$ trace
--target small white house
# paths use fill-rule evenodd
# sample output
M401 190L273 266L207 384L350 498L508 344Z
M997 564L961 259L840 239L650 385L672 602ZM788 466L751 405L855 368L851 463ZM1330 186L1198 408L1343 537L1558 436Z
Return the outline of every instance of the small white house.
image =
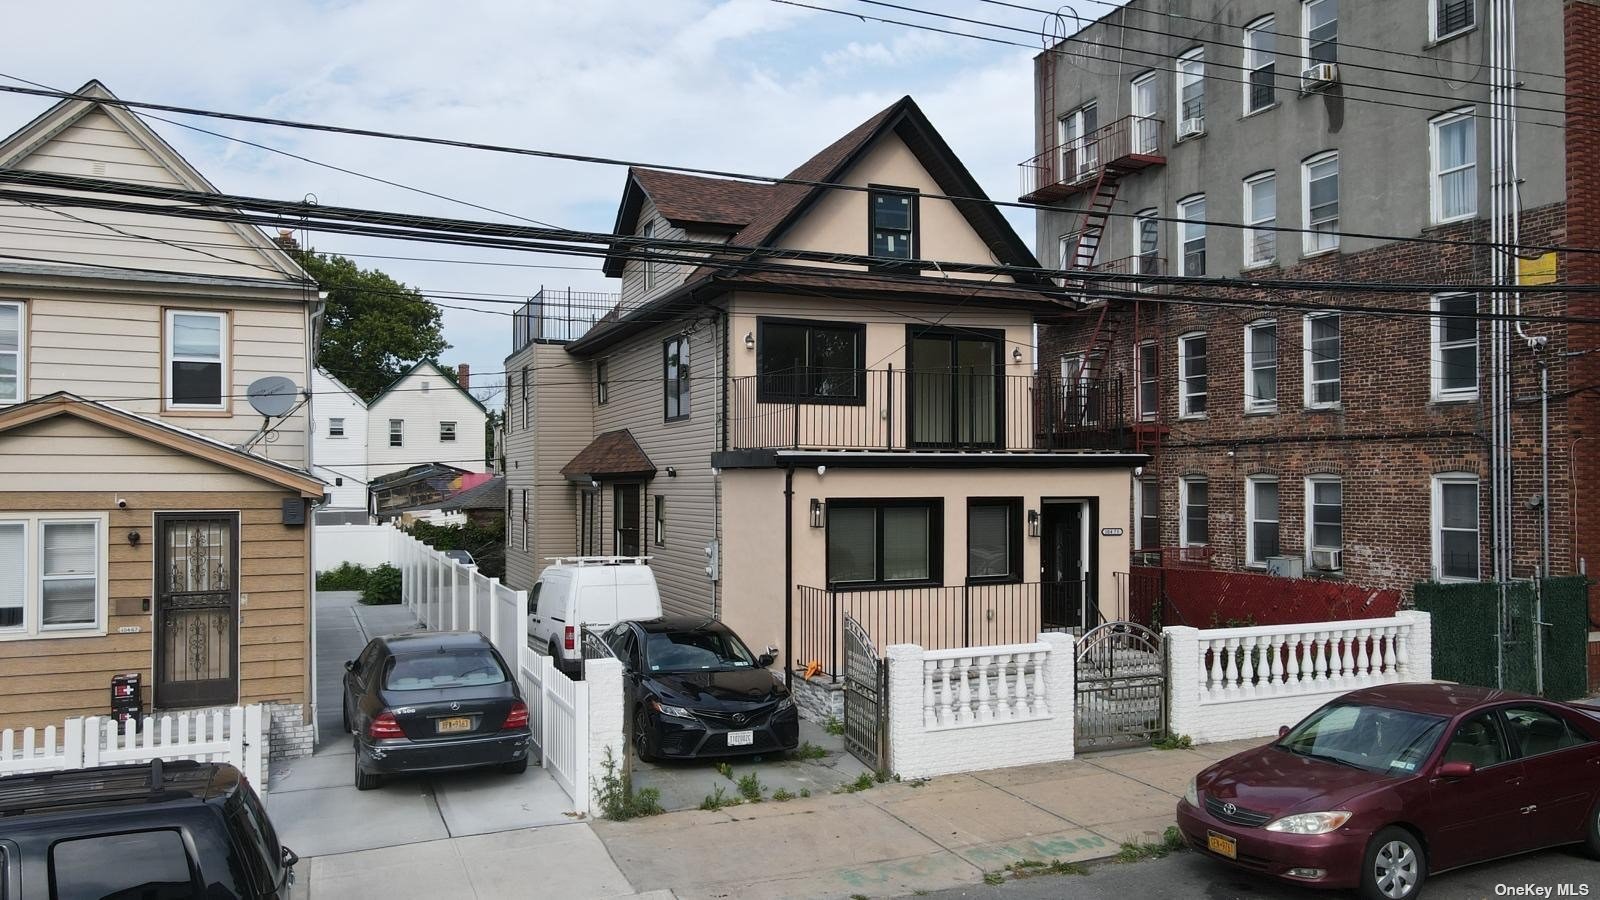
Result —
M419 362L387 388L367 406L367 481L423 463L440 463L473 472L489 471L486 452L487 409L451 374L429 361Z
M345 513L364 514L368 508L367 488L368 406L350 389L326 370L317 367L312 373L312 472L329 485L323 510L331 514Z

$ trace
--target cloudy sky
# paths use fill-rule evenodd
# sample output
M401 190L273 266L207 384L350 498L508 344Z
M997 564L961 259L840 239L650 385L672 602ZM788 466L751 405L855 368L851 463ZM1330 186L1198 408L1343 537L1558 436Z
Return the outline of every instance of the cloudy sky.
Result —
M186 3L94 3L74 8L71 40L60 38L60 8L40 3L9 11L0 44L0 72L68 90L96 77L123 98L630 159L779 175L903 94L913 95L992 197L1015 198L1017 163L1031 151L1031 50L911 30L757 0L500 0L282 0L247 6L198 0ZM339 172L160 121L151 124L224 191L286 199L314 195L322 203L516 222L522 217L580 229L610 230L623 181L622 169L195 119L177 120L497 211L490 212ZM356 257L426 291L505 299L527 297L543 286L616 290L587 260L329 236L313 240L319 251L446 259L439 262ZM446 309L447 363L467 362L490 379L500 371L511 340L507 315ZM902 0L905 4L1033 29L1044 27L1043 16L964 0ZM49 104L39 98L0 94L0 128L9 132ZM807 0L819 5L905 20L916 16L845 0ZM1084 16L1101 15L1107 3L1079 2ZM449 300L459 305L506 311L510 306ZM923 19L930 24L976 32L977 27ZM1027 34L989 32L1028 43Z

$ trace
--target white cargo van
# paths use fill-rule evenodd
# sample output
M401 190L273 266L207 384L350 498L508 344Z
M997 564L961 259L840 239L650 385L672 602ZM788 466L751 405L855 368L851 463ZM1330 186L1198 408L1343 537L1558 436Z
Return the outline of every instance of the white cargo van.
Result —
M604 630L617 622L658 618L663 613L655 576L644 557L562 557L551 559L530 592L528 644L534 651L549 654L563 671L573 675L580 670L583 653L582 629Z

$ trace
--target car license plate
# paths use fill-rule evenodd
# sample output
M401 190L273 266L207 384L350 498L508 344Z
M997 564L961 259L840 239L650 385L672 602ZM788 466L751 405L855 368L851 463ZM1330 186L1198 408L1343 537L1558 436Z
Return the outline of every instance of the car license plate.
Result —
M471 718L463 716L437 719L437 733L444 734L471 731Z
M743 731L735 731L727 733L727 742L729 746L749 746L753 744L753 731L747 730Z
M1208 830L1207 835L1208 849L1229 859L1237 859L1236 839Z

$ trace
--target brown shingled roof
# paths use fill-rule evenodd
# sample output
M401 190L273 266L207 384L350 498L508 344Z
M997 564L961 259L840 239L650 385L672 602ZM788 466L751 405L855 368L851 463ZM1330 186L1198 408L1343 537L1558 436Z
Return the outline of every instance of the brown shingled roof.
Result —
M591 442L560 470L562 475L571 478L591 477L595 478L640 475L653 475L657 470L628 429L620 429L599 434Z
M747 225L763 206L770 201L773 185L698 176L650 169L630 168L629 173L650 198L661 215L674 224L694 224L738 228Z

